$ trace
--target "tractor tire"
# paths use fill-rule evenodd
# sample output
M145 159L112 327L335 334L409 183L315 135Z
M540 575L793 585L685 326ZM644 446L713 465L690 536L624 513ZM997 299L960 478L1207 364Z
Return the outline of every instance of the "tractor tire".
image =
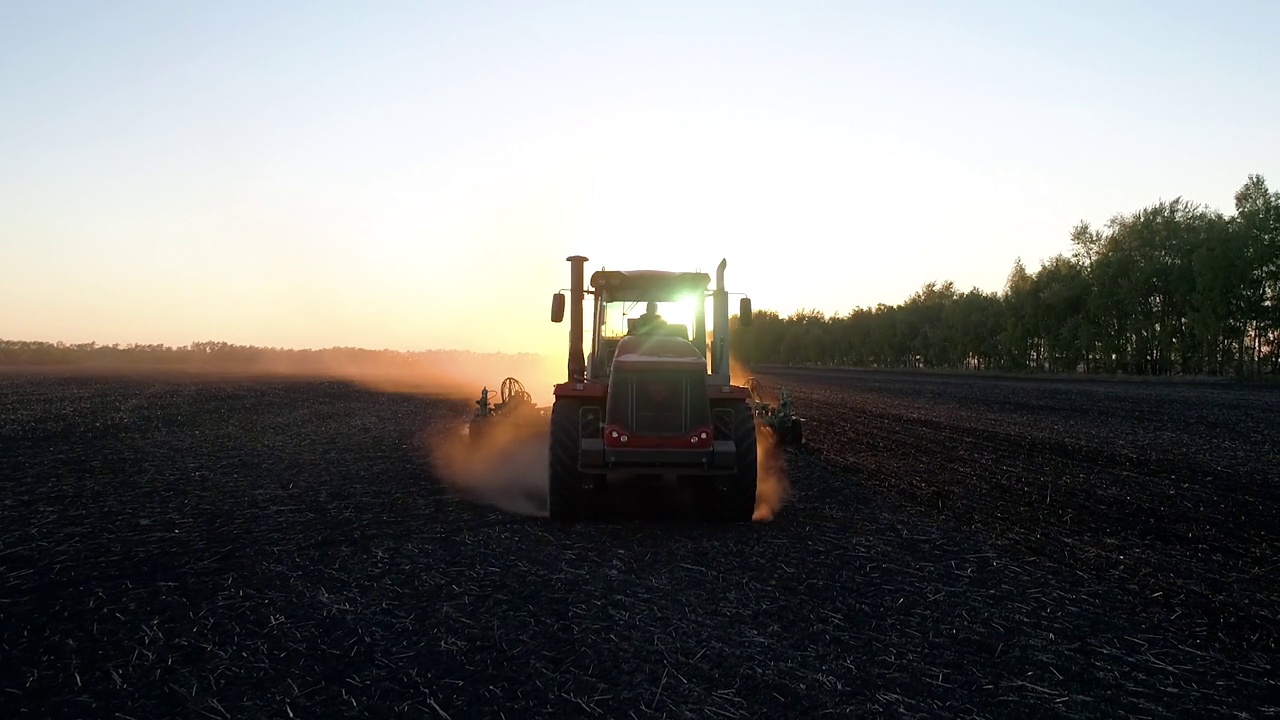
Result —
M584 490L582 473L578 470L580 439L579 411L582 404L572 400L559 399L554 402L551 414L549 445L548 513L551 520L571 522L587 519L588 499Z
M728 482L728 487L713 499L709 514L714 519L729 522L751 522L755 513L756 504L758 461L757 450L757 432L754 414L749 406L743 403L743 407L734 407L734 419L733 438L735 445L735 460L736 470Z

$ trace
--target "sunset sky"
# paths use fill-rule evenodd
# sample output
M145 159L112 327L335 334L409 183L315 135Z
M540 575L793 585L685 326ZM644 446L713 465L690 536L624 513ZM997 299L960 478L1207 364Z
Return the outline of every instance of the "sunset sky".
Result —
M1070 227L1180 195L1230 212L1233 193L1253 171L1280 186L1280 3L1269 1L925 2L436 3L383 1L375 3L297 2L7 2L0 9L0 339L183 343L204 339L289 347L455 348L563 353L566 327L549 323L550 294L568 284L567 254L584 254L598 266L711 270L725 256L731 290L749 292L756 308L845 312L856 306L900 302L930 279L998 291L1018 255L1031 267L1067 247Z

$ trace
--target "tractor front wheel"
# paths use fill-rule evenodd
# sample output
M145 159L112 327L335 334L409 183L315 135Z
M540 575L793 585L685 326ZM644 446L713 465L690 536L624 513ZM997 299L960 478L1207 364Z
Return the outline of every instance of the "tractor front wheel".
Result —
M752 408L744 403L741 407L734 407L734 419L733 438L735 446L735 473L729 477L726 489L716 494L709 514L716 519L729 522L751 522L755 514L758 466L756 424Z
M579 414L581 404L572 400L557 399L552 406L549 446L548 511L550 519L570 522L585 519L588 513L582 474L578 468L581 433Z

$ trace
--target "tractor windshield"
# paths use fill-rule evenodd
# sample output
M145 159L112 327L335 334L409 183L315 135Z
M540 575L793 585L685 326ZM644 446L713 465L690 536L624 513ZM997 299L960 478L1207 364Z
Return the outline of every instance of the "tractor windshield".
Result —
M626 335L639 333L653 326L654 318L646 314L647 306L646 301L605 301L601 307L603 315L600 330L600 338L619 338ZM695 295L678 301L656 302L656 316L667 325L664 334L675 334L691 341L693 331L696 325L696 314L699 297Z

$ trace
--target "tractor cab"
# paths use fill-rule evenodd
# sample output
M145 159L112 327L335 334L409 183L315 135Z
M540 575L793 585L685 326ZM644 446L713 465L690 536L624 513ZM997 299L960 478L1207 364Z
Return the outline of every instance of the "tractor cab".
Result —
M625 338L638 338L632 345L657 337L677 339L701 356L704 375L708 368L707 359L705 303L710 277L705 273L644 270L638 271L599 270L592 275L591 284L593 299L592 336L586 370L587 379L606 381L612 372L619 345Z
M729 339L728 294L724 288L723 276L726 263L723 259L717 269L717 288L710 288L711 276L704 272L649 270L597 270L590 277L590 287L585 287L583 267L587 258L576 256L567 259L574 265L570 325L569 377L591 383L606 384L612 372L620 341L632 337L662 337L679 339L693 348L702 359L708 383L729 385ZM566 297L561 291L552 296L552 321L559 323L565 319ZM748 326L752 319L751 300L744 296L739 302L739 325ZM583 304L589 295L591 312L589 330L583 316ZM712 326L709 333L707 300L713 300Z

